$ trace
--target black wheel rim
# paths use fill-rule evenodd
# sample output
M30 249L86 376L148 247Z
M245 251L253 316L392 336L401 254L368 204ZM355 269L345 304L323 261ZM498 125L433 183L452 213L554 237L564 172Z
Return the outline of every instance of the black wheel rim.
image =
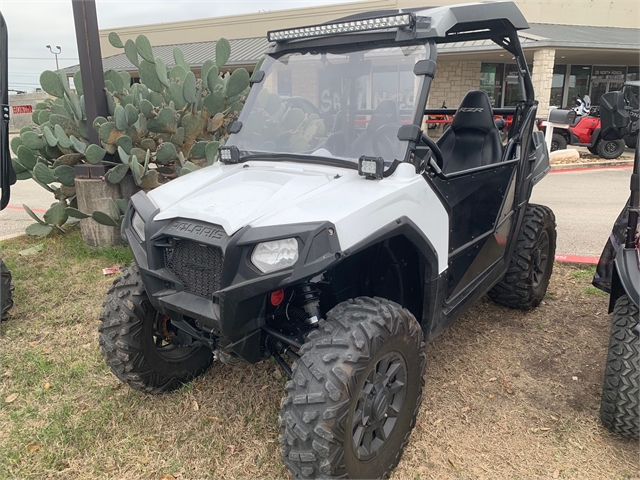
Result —
M607 142L604 147L605 152L609 154L613 154L617 152L618 148L618 144L614 142Z
M533 255L533 284L534 288L538 287L543 281L549 260L550 241L548 233L546 231L542 231L539 237L536 248Z
M180 344L178 337L179 333L175 328L171 326L171 320L167 317L163 316L159 313L155 313L151 331L151 344L160 358L167 363L181 363L185 361L193 355L199 344L189 345Z
M398 352L389 352L380 359L373 368L369 371L357 398L357 403L352 417L351 428L353 449L358 460L367 461L375 457L385 445L392 434L404 405L407 388L407 367L404 359Z
M552 141L551 144L551 151L557 151L558 149L558 142L556 141Z

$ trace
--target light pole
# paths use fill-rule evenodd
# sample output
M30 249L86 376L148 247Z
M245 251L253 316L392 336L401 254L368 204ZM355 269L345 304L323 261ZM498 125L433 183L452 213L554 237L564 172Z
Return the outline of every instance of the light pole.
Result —
M45 47L49 49L51 53L55 55L56 65L56 70L59 70L58 60L58 56L61 52L61 48L60 46L56 46L57 52L54 52L50 44Z

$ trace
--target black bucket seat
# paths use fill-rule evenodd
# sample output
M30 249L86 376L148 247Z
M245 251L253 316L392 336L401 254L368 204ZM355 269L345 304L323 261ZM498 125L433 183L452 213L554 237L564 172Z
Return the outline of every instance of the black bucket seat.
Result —
M502 158L503 150L500 134L495 122L489 98L486 92L482 90L472 90L467 93L458 108L450 128L438 139L437 144L441 150L444 161L442 168L444 173L456 172L500 162Z

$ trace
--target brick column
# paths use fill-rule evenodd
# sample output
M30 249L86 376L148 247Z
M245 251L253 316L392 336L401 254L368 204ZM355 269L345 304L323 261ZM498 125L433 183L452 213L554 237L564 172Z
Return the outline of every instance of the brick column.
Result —
M549 110L549 106L553 73L555 58L555 49L542 49L534 52L532 79L536 98L539 102L537 116L543 118L547 118Z

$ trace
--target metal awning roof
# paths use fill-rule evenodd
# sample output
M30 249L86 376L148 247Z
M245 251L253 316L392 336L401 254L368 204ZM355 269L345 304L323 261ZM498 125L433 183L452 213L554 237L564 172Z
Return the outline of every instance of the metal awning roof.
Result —
M640 41L640 29L546 24L530 24L530 29L518 32L523 49L540 48L607 49L626 51L639 49ZM181 49L187 62L194 68L198 68L208 59L215 60L215 51L216 41L208 41L175 45L154 46L153 50L154 56L160 57L168 67L174 66L173 49L177 46ZM265 37L252 37L254 38L233 39L229 41L231 46L231 56L226 65L232 69L241 66L252 67L263 56L269 44ZM496 50L501 48L489 40L479 40L438 45L438 54L478 52ZM136 72L137 68L122 53L102 59L104 70L112 69L122 71ZM66 74L74 74L79 68L79 64L65 69Z
M185 61L195 68L201 67L207 59L215 60L216 41L200 42L158 46L152 47L154 57L160 57L168 67L174 66L173 49L178 46L184 55ZM264 54L269 44L266 37L252 37L254 38L233 39L229 41L231 48L231 55L225 66L234 68L242 66L253 66ZM125 54L121 53L103 59L103 66L104 70L112 69L120 71L138 71L136 67L128 60ZM64 69L67 74L72 74L79 70L79 64Z

